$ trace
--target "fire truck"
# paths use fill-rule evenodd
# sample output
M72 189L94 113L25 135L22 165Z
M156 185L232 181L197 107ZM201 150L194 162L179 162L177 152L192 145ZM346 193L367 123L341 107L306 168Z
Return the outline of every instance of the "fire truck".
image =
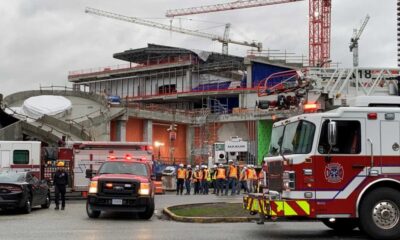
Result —
M400 239L400 96L364 96L356 98L348 107L341 107L327 112L303 114L274 123L268 157L265 158L268 171L267 186L263 193L248 194L243 198L244 208L254 214L260 214L271 218L312 219L320 220L328 227L338 231L349 231L357 227L374 239Z
M63 161L65 164L65 170L70 174L70 183L71 191L87 193L89 181L86 177L86 170L89 169L94 172L98 170L102 163L108 160L127 158L132 158L139 159L152 165L153 155L153 148L150 143L140 142L84 142L67 142L63 147L46 147L42 146L41 142L33 141L0 141L0 170L23 171L30 171L40 179L45 179L51 182L53 175L57 168L56 165L57 161Z

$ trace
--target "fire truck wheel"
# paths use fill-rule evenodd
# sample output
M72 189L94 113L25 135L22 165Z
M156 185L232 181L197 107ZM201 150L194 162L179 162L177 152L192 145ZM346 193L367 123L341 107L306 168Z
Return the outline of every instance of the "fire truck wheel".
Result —
M102 211L98 211L92 210L92 209L89 203L86 203L86 208L87 214L89 218L98 218L100 216L101 212Z
M50 206L51 202L50 197L50 193L48 193L45 200L44 204L41 205L41 208L48 209Z
M141 219L145 219L147 220L151 218L154 212L155 207L154 200L155 199L152 199L149 204L146 208L145 212L142 212L138 214Z
M400 197L399 199L400 192L392 188L380 188L374 190L366 195L362 202L359 211L361 229L367 233L367 234L373 238L378 239L400 239Z
M332 222L327 219L323 219L322 222L328 227L336 231L343 232L349 232L353 230L357 227L358 227L358 223L357 219L347 218L342 218L340 219L334 219L336 220Z

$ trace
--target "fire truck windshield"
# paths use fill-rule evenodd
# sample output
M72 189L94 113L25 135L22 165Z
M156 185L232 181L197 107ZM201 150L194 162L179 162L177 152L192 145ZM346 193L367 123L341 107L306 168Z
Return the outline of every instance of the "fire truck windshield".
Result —
M119 161L112 161L108 162L105 162L99 170L99 174L129 174L141 176L148 176L149 174L146 165L142 163L133 162Z
M277 156L281 154L306 154L311 151L315 130L315 126L313 123L306 121L302 120L300 121L293 122L284 126L280 126L273 128L272 133L270 147L269 152L269 156Z

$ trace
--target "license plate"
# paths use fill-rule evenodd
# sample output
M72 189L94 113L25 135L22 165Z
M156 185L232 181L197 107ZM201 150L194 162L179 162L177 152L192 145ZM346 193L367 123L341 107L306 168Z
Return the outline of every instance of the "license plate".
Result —
M122 205L122 199L112 199L112 205Z

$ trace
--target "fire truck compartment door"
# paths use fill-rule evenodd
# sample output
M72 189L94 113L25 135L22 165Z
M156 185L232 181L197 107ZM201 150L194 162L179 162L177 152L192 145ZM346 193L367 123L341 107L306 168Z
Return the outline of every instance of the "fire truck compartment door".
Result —
M380 124L381 133L380 140L381 157L380 162L376 161L374 165L376 166L387 165L394 165L389 163L386 164L384 163L386 158L389 160L390 157L399 157L400 153L400 122L398 121L381 121ZM382 168L382 173L387 173L388 169L386 168ZM374 155L380 154L378 153L374 153Z
M0 168L6 168L10 167L10 151L4 150L5 151L1 151Z

